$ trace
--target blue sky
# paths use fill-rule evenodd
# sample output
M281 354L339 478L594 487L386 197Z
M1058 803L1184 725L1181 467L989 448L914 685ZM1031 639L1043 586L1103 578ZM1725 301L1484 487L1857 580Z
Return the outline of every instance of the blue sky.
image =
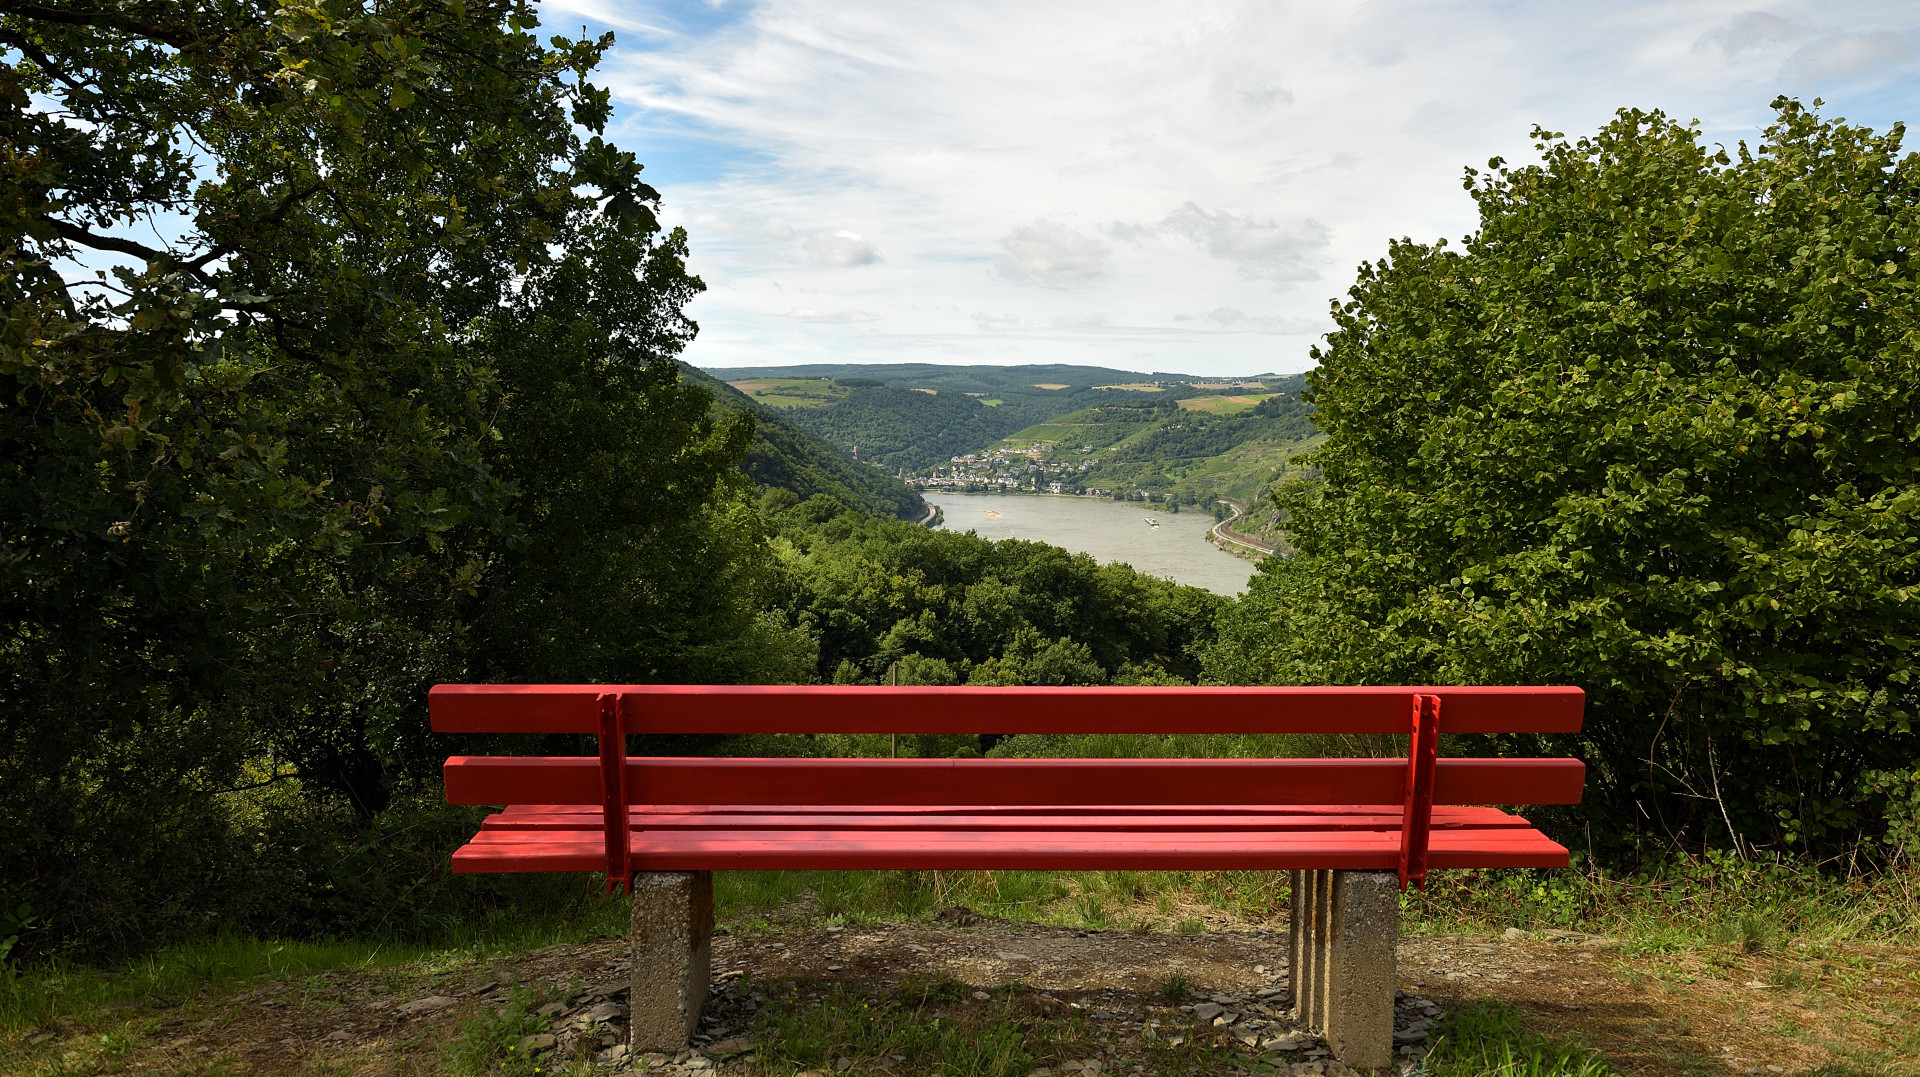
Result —
M704 367L836 362L1079 363L1214 375L1299 371L1359 262L1381 256L1389 237L1460 238L1475 224L1460 172L1495 155L1528 161L1533 123L1577 137L1628 105L1698 120L1708 141L1757 141L1776 94L1825 98L1824 114L1879 128L1920 116L1920 6L1909 3L1182 3L743 2L640 3L621 0L548 0L540 8L551 32L614 30L618 43L595 81L614 90L614 140L639 154L672 222L686 226L707 291L692 308L703 329L686 358Z

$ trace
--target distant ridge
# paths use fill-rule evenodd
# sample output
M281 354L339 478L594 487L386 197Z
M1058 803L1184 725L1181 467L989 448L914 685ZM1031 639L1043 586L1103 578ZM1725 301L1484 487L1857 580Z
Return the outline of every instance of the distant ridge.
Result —
M1043 382L1082 386L1130 383L1144 381L1218 381L1258 377L1254 375L1209 377L1171 372L1144 373L1103 367L1060 364L1009 366L956 366L920 363L900 364L816 364L713 368L707 371L723 381L776 377L799 378L867 378L907 387L925 387L990 392L1017 385L1030 385Z
M923 518L928 507L917 491L877 467L854 460L838 452L773 409L763 406L711 374L680 362L683 377L706 387L714 394L717 406L736 411L749 411L756 416L756 435L743 468L749 478L763 486L789 490L802 499L824 493L873 516L911 520Z

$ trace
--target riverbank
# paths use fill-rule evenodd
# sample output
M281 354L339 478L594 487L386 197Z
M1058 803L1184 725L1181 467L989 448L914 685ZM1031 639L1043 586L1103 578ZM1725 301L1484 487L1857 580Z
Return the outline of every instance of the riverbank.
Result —
M1231 497L1217 499L1234 510L1234 515L1214 526L1210 532L1210 537L1229 553L1257 562L1277 551L1275 546L1232 530L1231 524L1246 514L1244 503Z

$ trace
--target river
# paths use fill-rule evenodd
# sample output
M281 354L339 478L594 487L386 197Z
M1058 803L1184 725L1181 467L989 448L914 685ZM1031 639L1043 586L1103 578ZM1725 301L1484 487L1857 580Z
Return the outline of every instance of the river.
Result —
M943 509L943 529L970 530L989 540L1012 538L1040 541L1088 554L1100 562L1123 562L1141 572L1231 596L1243 591L1255 568L1254 563L1221 550L1206 539L1215 522L1209 513L1191 509L1178 513L1166 512L1164 507L1098 498L1067 496L930 492L924 498ZM1155 518L1161 526L1149 526L1144 519Z

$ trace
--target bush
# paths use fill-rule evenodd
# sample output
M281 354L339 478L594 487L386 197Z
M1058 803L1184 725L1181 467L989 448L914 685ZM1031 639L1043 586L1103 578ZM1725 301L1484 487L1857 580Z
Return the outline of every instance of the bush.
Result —
M1901 788L1867 774L1920 763L1910 688L1920 621L1919 365L1920 159L1900 156L1901 127L1885 134L1826 120L1783 98L1765 144L1730 155L1658 113L1624 111L1597 135L1574 142L1537 130L1542 165L1467 175L1481 222L1462 250L1401 240L1361 272L1310 382L1326 444L1307 458L1324 480L1287 484L1277 498L1296 557L1267 560L1209 656L1208 678L1227 683L1575 684L1589 691L1586 732L1574 738L1502 738L1478 749L1579 754L1590 766L1584 815L1599 853L1628 858L1642 845L1835 851L1886 831Z

